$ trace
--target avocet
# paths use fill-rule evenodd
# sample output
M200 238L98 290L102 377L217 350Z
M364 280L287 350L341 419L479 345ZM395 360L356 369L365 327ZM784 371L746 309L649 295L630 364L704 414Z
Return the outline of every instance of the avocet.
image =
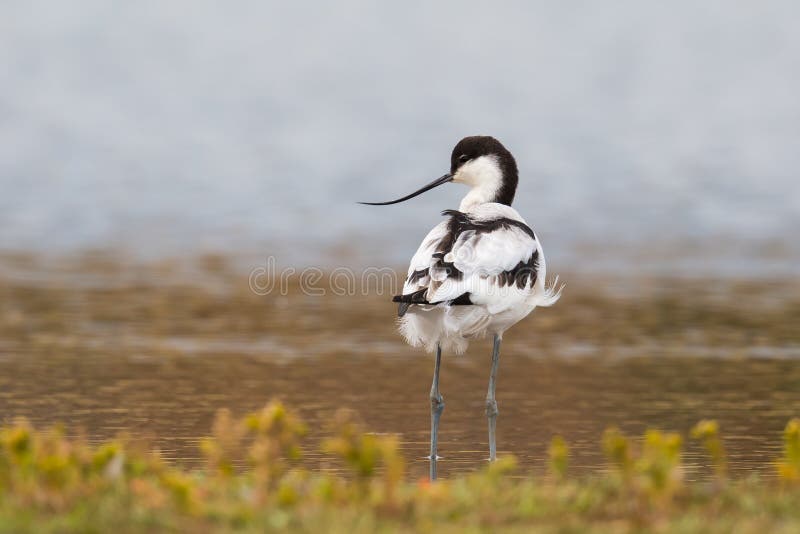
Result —
M411 260L402 293L392 299L398 303L399 328L408 343L436 354L431 396L430 477L436 479L439 420L444 408L444 401L439 389L439 374L442 351L465 352L470 339L491 335L494 339L486 406L489 436L489 460L496 460L496 420L498 413L495 391L501 341L505 331L529 314L538 306L550 306L560 298L561 288L556 289L558 279L550 286L545 284L546 266L542 246L533 230L511 205L517 188L518 172L514 156L496 139L489 136L470 136L459 141L452 152L449 172L413 193L393 201L362 204L387 205L405 201L443 184L452 182L466 185L470 188L457 210L445 210L443 214L446 218L428 233Z

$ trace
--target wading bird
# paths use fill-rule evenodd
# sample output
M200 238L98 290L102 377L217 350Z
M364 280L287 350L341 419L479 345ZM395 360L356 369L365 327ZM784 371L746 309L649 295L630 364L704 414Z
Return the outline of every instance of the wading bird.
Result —
M515 209L511 207L518 181L518 171L514 157L498 140L489 136L472 136L461 139L452 151L450 172L407 196L389 202L362 202L369 205L388 205L405 201L447 182L461 183L471 187L457 210L444 210L445 219L429 232L411 260L402 293L392 299L398 303L399 329L410 345L423 347L436 355L430 398L431 410L430 479L436 479L438 426L445 404L438 385L442 350L464 353L471 338L493 335L493 350L486 404L489 438L489 461L496 460L496 419L498 413L495 390L501 340L504 332L529 314L536 306L550 306L558 300L562 290L545 284L546 267L542 247L533 231Z

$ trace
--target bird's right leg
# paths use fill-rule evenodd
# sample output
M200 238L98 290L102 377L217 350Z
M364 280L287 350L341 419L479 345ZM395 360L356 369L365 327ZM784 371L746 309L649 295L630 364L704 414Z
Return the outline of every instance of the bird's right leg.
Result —
M495 397L496 380L499 358L501 339L500 335L495 334L493 344L493 348L491 370L489 383L486 400L486 413L488 421L490 455L488 460L496 461L496 421L498 413L497 403Z
M439 374L441 359L441 346L437 344L435 366L432 385L430 393L431 413L431 429L430 452L430 480L435 480L437 477L437 462L438 458L437 453L438 431L439 420L445 405L443 398L439 391Z

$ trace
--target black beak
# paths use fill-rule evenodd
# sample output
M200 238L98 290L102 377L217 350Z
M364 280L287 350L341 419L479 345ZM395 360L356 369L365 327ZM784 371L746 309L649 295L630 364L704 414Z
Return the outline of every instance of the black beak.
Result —
M392 201L382 202L359 202L360 204L369 205L389 205L399 203L408 200L421 194L438 186L453 180L452 174L448 173L441 177L426 185L420 189L406 196Z

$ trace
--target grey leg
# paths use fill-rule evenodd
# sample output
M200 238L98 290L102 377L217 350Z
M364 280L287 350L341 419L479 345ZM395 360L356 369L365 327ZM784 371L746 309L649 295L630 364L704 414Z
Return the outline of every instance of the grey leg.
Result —
M486 400L486 415L488 419L490 459L488 460L493 461L496 459L496 437L495 433L496 427L496 420L498 413L497 403L495 397L496 376L498 367L501 339L500 335L495 334L494 338L491 370L487 395Z
M430 453L430 479L434 481L437 477L437 458L438 428L440 417L443 411L445 404L443 398L439 392L439 374L441 358L441 347L437 345L435 366L432 385L430 393L431 411L431 430Z

